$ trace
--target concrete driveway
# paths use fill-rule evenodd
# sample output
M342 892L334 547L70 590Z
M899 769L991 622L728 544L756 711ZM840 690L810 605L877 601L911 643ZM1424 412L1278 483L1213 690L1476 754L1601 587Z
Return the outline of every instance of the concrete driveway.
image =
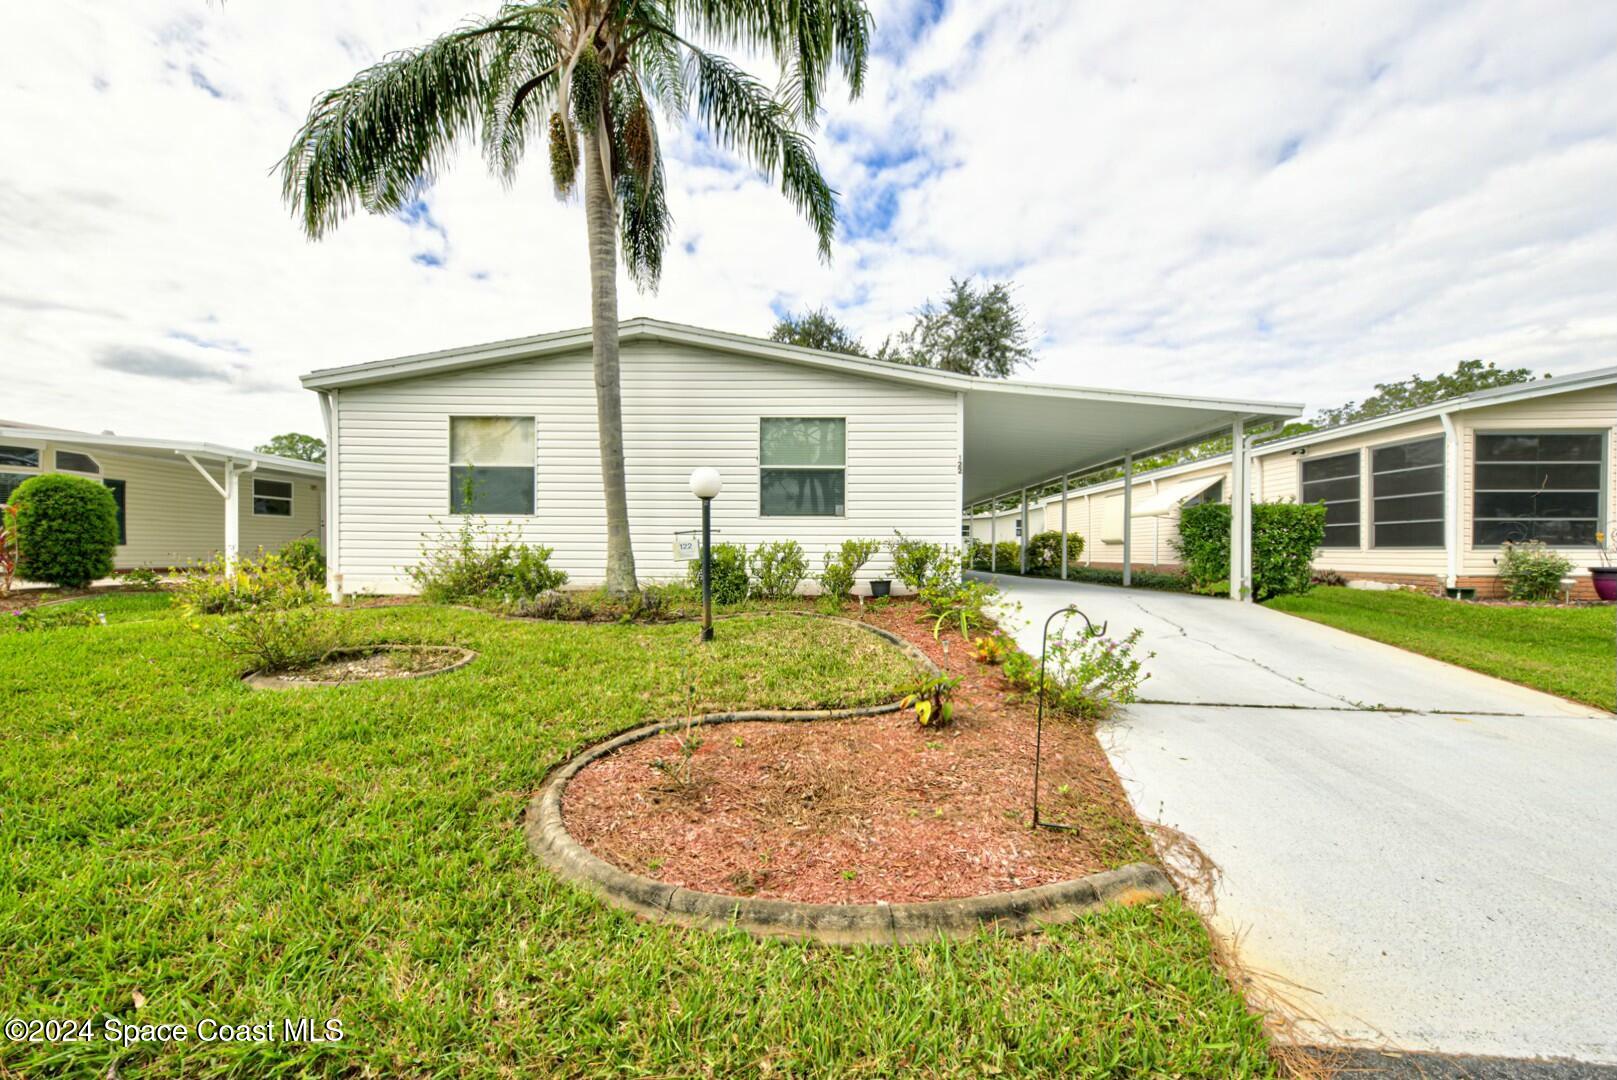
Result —
M1138 626L1155 654L1141 699L1102 728L1101 737L1139 815L1189 834L1222 869L1214 922L1293 1019L1297 1038L1456 1053L1617 1063L1617 717L1259 607L1211 598L1003 577L994 580L1019 609L1003 616L1025 649L1037 655L1043 617L1071 603L1118 635Z

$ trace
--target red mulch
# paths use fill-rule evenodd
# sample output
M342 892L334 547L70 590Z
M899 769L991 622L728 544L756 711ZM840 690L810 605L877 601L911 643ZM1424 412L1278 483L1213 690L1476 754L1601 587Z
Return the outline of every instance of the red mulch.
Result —
M1040 817L1084 824L1081 834L1029 829L1035 709L1015 697L997 669L977 663L957 633L937 643L912 602L867 608L864 619L905 636L963 682L956 688L956 723L942 730L921 729L910 713L838 721L733 723L695 728L694 782L682 788L650 763L679 760L677 732L630 745L582 770L567 787L563 805L568 828L582 844L625 870L701 891L817 902L926 901L1017 889L1070 879L1147 856L1149 850L1109 764L1088 725L1046 717Z

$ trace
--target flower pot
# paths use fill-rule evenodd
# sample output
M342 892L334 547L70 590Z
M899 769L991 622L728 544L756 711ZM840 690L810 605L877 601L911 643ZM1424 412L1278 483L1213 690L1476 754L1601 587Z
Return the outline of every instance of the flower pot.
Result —
M890 596L891 584L891 579L875 579L870 582L870 593L872 598L884 598Z
M1617 566L1594 566L1589 569L1596 593L1600 600L1609 602L1617 601Z

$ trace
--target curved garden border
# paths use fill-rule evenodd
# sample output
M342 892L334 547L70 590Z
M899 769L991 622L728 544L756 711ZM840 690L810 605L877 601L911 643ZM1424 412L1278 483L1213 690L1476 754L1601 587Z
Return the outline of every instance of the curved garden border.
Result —
M340 680L315 680L287 678L281 675L259 671L250 672L242 676L242 680L249 688L259 690L286 690L304 687L321 687L348 686L411 679L430 678L463 668L479 656L475 651L460 646L393 643L379 643L370 645L360 645L334 650L329 656L339 656L397 650L447 652L460 654L455 662L443 667L421 672L403 672L379 678Z
M1174 894L1174 887L1161 869L1144 863L1033 888L954 899L911 903L827 904L753 898L690 890L620 869L590 852L567 831L561 806L567 785L584 767L632 743L685 727L683 718L642 725L587 749L552 771L528 805L524 829L528 848L553 872L617 907L656 921L712 930L738 928L758 937L807 939L834 945L919 943L942 937L967 938L988 926L1010 933L1023 933L1069 921L1104 906L1137 902ZM811 710L755 710L705 714L694 720L699 725L753 721L802 722L880 715L900 710L900 701L873 706ZM885 629L834 616L798 611L802 616L831 619L856 626L897 645L935 675L940 669L920 649Z

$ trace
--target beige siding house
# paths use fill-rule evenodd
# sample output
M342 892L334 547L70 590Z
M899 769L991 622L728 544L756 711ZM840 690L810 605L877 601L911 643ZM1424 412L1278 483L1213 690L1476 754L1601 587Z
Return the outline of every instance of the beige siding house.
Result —
M1256 446L1248 455L1255 500L1325 501L1328 509L1327 542L1315 560L1316 568L1334 570L1346 577L1498 595L1496 558L1505 539L1543 539L1578 566L1577 595L1592 596L1592 584L1583 569L1600 561L1594 535L1617 533L1612 493L1617 487L1617 367L1490 390L1402 413ZM1227 455L1134 475L1133 565L1139 569L1177 566L1174 546L1179 505L1210 494L1228 502L1232 459ZM1121 479L1068 492L1068 528L1085 536L1084 564L1121 567ZM1059 496L1030 509L1033 531L1059 528ZM970 519L974 536L986 532L987 514Z
M114 557L115 570L178 568L210 559L225 550L232 537L240 551L275 550L298 537L322 537L324 517L324 466L215 445L84 433L17 424L0 424L0 502L30 477L44 473L68 473L99 481L111 489L120 511L120 541ZM236 498L227 497L234 485Z

